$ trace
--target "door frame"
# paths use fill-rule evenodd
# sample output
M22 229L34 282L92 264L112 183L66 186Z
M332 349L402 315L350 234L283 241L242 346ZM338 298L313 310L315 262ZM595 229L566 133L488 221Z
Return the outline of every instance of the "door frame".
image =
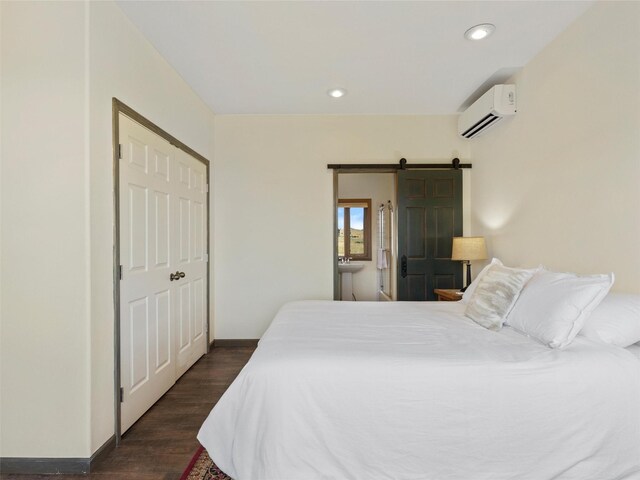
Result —
M460 163L459 158L454 158L450 164L442 163L406 164L406 160L402 158L399 165L393 164L328 164L327 168L332 170L333 196L333 229L332 233L333 241L333 264L334 300L340 300L338 264L337 263L338 253L338 240L336 235L339 180L339 174L362 173L395 173L395 197L394 202L397 206L398 194L398 170L410 169L425 170L435 170L472 169L472 163ZM469 231L470 214L466 219L465 214L470 203L469 194L465 193L470 184L470 178L466 176L463 170L463 184L462 188L463 202L463 235ZM396 223L393 227L397 237L397 214ZM396 242L394 255L397 255L397 242ZM466 271L463 271L463 279L466 279ZM397 282L397 272L394 273Z
M210 278L211 253L210 248L210 197L211 193L210 180L210 161L206 158L113 96L112 101L112 137L114 193L113 202L114 214L113 245L114 323L114 410L115 424L114 431L116 446L121 443L121 413L120 390L121 385L120 312L120 206L119 198L120 192L120 174L119 163L120 159L119 144L119 115L123 114L159 136L171 144L187 153L205 165L206 169L206 180L208 188L206 195L207 210L206 227L206 251L208 255L208 260L206 270L207 285L206 300L207 305L206 318L206 354L210 349L211 342L210 321L210 291L211 287Z

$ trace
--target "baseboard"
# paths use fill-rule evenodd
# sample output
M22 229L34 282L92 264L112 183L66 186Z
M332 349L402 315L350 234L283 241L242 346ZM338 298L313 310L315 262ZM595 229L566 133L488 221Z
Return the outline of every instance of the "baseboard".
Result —
M93 466L111 452L115 447L115 435L104 444L89 458L45 458L23 457L4 457L0 458L0 472L6 474L88 474Z
M213 348L228 347L256 347L258 343L259 339L215 339L213 342Z
M0 471L4 474L85 474L89 473L90 465L90 459L86 458L44 458L22 457L11 458L9 457L0 458Z

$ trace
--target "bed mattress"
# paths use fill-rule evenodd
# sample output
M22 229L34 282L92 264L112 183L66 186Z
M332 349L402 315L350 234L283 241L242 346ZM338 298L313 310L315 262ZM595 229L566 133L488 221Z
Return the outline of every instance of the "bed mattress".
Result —
M498 332L486 330L462 315L464 306L457 302L348 302L308 301L289 303L280 310L247 365L219 401L200 430L198 438L219 467L236 480L392 479L433 480L565 479L596 480L640 478L640 370L638 361L629 350L598 344L580 336L566 350L553 350L507 327Z

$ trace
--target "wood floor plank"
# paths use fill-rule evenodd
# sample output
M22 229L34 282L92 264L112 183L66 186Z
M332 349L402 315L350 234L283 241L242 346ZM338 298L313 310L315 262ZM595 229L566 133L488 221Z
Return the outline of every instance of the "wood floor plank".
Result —
M254 347L225 347L214 347L209 354L205 355L124 435L120 446L103 459L100 463L94 466L90 475L22 475L0 474L0 480L52 479L59 480L79 480L83 479L100 480L178 480L199 446L196 435L201 425L210 411L252 355Z

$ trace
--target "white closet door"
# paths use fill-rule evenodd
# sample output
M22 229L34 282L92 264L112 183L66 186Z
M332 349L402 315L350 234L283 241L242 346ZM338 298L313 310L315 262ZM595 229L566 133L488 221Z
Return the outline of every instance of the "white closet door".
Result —
M208 261L207 248L207 195L206 168L203 164L180 149L175 150L175 159L177 186L177 240L174 244L175 251L174 256L176 269L182 273L175 292L176 318L177 361L178 377L182 374L206 352L207 344L206 326L207 316L207 265Z
M126 430L176 382L176 357L173 343L175 325L172 286L169 277L172 267L172 216L175 186L172 176L175 148L162 138L131 120L121 115L119 124L121 151L120 172L120 253L122 272L120 288L121 362L121 383L123 390L123 401L121 406L122 432Z
M121 408L121 429L123 433L166 392L185 371L207 351L207 217L207 178L205 165L127 117L120 115L119 126L121 151L120 170L120 255L122 270L120 285L121 375L123 394Z

